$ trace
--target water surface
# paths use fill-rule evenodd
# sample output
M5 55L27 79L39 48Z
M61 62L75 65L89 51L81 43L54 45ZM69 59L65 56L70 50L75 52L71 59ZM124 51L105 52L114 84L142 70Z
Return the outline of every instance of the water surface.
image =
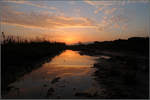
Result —
M13 88L12 88L6 96L8 98L86 98L86 96L79 96L75 95L76 93L81 92L94 93L98 91L99 91L100 87L94 79L94 76L92 75L96 69L92 67L94 66L93 65L96 61L96 57L81 55L76 51L68 50L65 51L59 55L53 58L50 62L44 63L41 67L37 69L32 71L32 72L27 74L22 77L17 81L9 85L15 87Z

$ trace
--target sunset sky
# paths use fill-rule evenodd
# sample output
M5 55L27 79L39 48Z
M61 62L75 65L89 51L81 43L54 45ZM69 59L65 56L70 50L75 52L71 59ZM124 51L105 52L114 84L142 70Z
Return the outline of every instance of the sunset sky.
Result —
M148 36L150 32L150 0L123 0L111 1L113 0L103 1L97 1L81 0L77 1L73 0L69 1L66 0L62 1L58 0L54 1L54 0L50 1L30 0L22 0L18 1L10 0L0 0L0 11L1 31L5 32L8 36L9 34L17 36L21 36L29 38L42 37L46 38L47 40L54 41L64 42L68 44L76 43L81 42L85 42L113 40L120 38L125 39L129 37L138 36Z

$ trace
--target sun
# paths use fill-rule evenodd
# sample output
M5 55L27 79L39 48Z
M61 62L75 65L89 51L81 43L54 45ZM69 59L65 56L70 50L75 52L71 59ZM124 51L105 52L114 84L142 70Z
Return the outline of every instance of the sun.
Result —
M72 37L69 37L65 38L65 43L68 44L72 44L76 42L76 39Z

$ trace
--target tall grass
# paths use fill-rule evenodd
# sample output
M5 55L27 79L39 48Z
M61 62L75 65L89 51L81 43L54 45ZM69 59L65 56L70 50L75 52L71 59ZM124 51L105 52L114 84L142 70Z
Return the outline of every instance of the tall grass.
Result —
M65 48L66 47L65 43L55 42L50 42L44 39L39 39L41 38L34 40L30 40L24 39L20 37L10 36L5 36L4 32L2 32L2 38L3 36L1 47L2 68L1 66L2 72L2 90L6 90L8 84L17 79L17 77L23 76L22 75L30 70L30 71L35 67L34 64L40 62L43 58L47 57L51 58L62 52Z

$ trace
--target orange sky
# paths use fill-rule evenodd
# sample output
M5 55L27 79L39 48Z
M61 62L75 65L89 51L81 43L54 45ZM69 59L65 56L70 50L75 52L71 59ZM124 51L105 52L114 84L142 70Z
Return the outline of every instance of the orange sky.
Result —
M32 38L41 37L46 39L50 41L57 41L64 42L68 44L78 43L79 41L82 42L105 41L114 40L119 38L123 38L123 39L135 36L148 36L150 32L149 26L150 16L149 10L150 6L149 7L150 2L148 0L138 1L113 1L115 2L109 1L91 1L87 0L75 1L34 1L28 0L24 1L4 0L0 0L0 12L2 12L0 16L2 20L1 21L1 33L2 31L9 35L15 35L25 37L29 39Z

